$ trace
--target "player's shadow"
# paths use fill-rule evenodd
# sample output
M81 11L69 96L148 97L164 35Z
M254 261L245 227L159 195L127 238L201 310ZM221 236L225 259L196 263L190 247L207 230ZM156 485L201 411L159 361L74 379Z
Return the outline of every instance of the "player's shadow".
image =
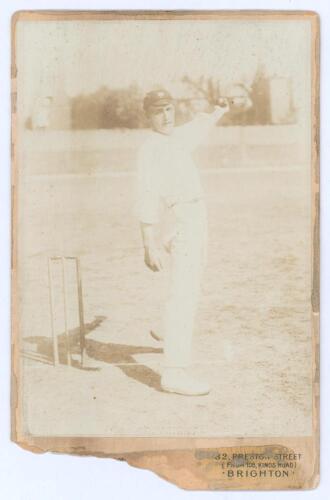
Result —
M140 354L156 354L164 352L162 348L155 348L147 346L141 346L110 343L104 343L91 339L89 339L86 344L87 355L91 358L102 362L116 365L126 376L133 379L158 391L162 391L160 383L160 375L146 365L140 364L135 360L134 356Z
M23 338L24 345L29 344L34 346L33 350L28 350L24 348L22 351L23 356L30 359L48 364L53 364L53 343L51 337L41 336L32 336ZM80 327L68 330L70 352L72 356L80 356ZM57 336L58 353L59 357L59 363L64 365L68 363L68 355L67 357L68 349L66 335L67 334L63 333ZM86 336L92 331L101 325L105 318L104 316L96 316L92 322L84 324L85 336L85 341L87 341ZM73 357L71 366L78 367L79 363Z
M111 343L105 343L92 339L88 339L86 335L99 327L106 318L103 316L96 316L93 321L84 325L85 335L85 350L88 363L81 366L79 359L80 353L80 331L79 327L69 330L69 343L72 362L72 366L84 370L100 370L100 366L91 366L93 360L114 365L119 369L127 376L158 391L162 391L160 383L160 375L150 368L142 364L138 364L134 356L140 354L156 354L164 352L162 348L155 348L147 346L141 346ZM53 363L53 346L51 338L44 336L32 336L24 338L24 343L34 345L34 349L30 351L23 349L23 356L32 360L52 365ZM67 354L67 342L65 332L58 336L58 341L59 363L65 365L68 363Z

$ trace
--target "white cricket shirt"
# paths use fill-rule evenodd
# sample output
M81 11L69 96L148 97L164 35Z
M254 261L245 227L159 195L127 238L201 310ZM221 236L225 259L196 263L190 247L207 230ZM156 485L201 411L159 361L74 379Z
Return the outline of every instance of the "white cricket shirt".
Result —
M204 138L210 127L216 123L224 112L221 108L216 108L215 112L208 114L201 114L192 121L184 125L174 128L172 134L167 135L152 131L138 152L137 169L137 204L136 208L137 216L141 222L155 224L159 222L160 205L170 208L177 204L191 201L202 198L203 194L198 170L192 158L192 152Z

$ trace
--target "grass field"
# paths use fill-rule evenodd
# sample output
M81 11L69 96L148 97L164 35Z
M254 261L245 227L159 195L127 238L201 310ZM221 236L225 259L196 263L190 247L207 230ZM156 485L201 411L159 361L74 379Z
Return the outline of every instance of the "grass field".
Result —
M202 175L209 215L209 261L204 280L195 338L195 362L193 370L211 382L212 390L208 396L190 398L163 393L159 385L162 359L162 346L150 337L149 330L159 324L167 271L156 275L145 269L138 225L133 215L134 172L73 175L22 175L19 220L21 328L22 341L24 421L28 432L38 435L243 436L298 436L311 434L311 402L310 239L309 173L306 166L291 164L287 167L206 169ZM82 264L88 361L85 369L80 369L76 361L70 369L65 360L61 303L56 303L56 327L60 337L60 367L53 368L48 293L47 258L51 255L79 255ZM76 299L71 287L69 304L71 339L74 358L78 360ZM55 267L55 286L59 298L58 271ZM58 152L56 161L61 165L63 158Z

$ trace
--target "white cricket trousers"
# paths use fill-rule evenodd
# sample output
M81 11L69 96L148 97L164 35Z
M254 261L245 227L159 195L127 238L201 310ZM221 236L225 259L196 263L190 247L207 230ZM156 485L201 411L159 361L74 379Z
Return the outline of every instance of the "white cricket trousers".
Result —
M164 313L163 322L164 346L164 367L188 367L192 361L192 345L194 326L194 322L199 296L202 273L206 261L207 239L207 220L205 203L201 200L192 202L178 204L172 207L175 217L175 228L174 235L170 245L170 270L168 292Z

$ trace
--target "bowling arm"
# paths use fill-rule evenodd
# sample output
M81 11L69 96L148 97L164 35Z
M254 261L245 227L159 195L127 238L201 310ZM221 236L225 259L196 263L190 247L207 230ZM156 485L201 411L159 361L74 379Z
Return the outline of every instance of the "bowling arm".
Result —
M200 144L203 143L209 132L217 123L223 115L229 111L228 101L224 99L224 102L218 103L215 104L211 112L201 112L197 113L193 119L189 122L177 128L181 130L183 138L186 144L191 144L192 150Z

